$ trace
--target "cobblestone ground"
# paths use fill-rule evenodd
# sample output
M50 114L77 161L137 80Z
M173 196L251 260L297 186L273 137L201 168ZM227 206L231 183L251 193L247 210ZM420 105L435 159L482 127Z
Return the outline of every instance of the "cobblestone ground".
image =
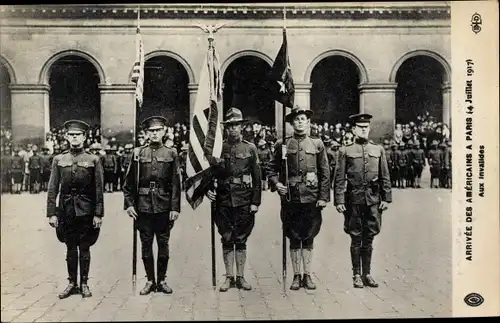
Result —
M45 217L45 194L1 195L1 322L85 321L198 320L357 318L436 317L451 315L451 190L422 188L393 191L393 202L383 216L382 232L375 240L372 273L381 285L376 289L356 289L352 287L349 247L350 239L342 230L343 220L331 204L324 210L322 228L315 242L313 275L318 287L315 291L289 291L290 278L283 284L281 276L281 225L279 219L279 198L272 193L264 192L262 204L253 233L249 240L246 278L254 287L249 293L233 289L226 293L221 293L211 287L210 218L209 204L205 202L195 212L183 201L183 211L172 232L168 283L174 290L173 295L155 294L140 296L132 293L131 275L132 243L132 223L122 210L122 193L114 193L105 195L105 219L99 240L92 250L92 260L89 284L94 297L83 300L78 294L61 301L56 296L66 285L65 246L59 242ZM219 238L217 233L216 243L218 284L223 281L223 267ZM137 291L145 284L144 272L139 253Z

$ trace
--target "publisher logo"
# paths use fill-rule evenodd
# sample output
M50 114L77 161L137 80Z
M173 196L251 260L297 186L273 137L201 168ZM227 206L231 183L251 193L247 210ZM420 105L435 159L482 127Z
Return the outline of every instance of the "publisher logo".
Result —
M472 31L476 34L477 34L481 31L482 19L480 14L476 13L474 13L471 18L471 23Z
M470 293L464 298L464 302L469 306L474 307L480 306L484 301L484 299L480 294L476 293Z

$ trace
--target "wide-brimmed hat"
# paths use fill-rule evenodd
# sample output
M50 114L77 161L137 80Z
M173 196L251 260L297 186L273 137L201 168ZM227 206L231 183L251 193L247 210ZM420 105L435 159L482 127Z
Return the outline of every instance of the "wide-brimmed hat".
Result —
M267 144L266 140L264 139L260 139L258 142L258 146L262 146Z
M309 118L310 119L313 115L314 114L312 110L302 108L297 105L291 110L291 112L285 116L285 122L292 123L295 117L300 114L305 114L307 118Z
M226 114L225 117L224 121L221 122L221 124L229 124L242 123L247 121L247 119L243 119L243 115L241 111L242 110L232 107L234 108L230 108Z
M134 146L130 143L126 144L124 148L127 149L132 149L133 147Z
M333 143L332 142L332 141L330 137L329 136L325 136L323 140L323 142L325 145Z

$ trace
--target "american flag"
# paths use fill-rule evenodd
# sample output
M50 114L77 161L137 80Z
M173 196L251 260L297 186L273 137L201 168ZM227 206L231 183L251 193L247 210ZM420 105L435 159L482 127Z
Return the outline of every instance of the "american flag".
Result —
M187 179L185 183L186 191L186 199L194 210L203 202L203 197L206 193L213 178L213 163L220 157L222 149L222 130L220 126L219 113L222 108L221 104L222 96L222 79L220 73L220 67L219 58L215 48L210 44L200 75L200 81L192 119L190 126L189 145L188 156L186 166Z
M144 81L144 49L142 39L140 32L140 19L138 16L136 39L136 59L134 63L133 70L131 78L132 82L136 83L135 97L138 103L139 107L142 107L143 101L143 95L144 87L143 89Z

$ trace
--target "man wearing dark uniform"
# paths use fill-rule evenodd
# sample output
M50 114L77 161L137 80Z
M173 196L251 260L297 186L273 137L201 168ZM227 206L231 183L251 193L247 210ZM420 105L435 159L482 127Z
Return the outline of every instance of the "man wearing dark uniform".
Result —
M375 144L368 139L371 115L367 114L357 114L350 117L355 126L353 130L356 136L355 141L350 145L341 148L336 171L334 190L334 204L339 213L343 213L346 218L346 230L351 238L351 245L350 249L353 272L353 287L363 289L363 285L371 287L379 287L370 272L374 237L380 232L381 227L382 213L392 201L390 177L385 152L382 146Z
M445 182L445 187L451 189L452 187L452 147L451 149L452 143L453 142L449 141L447 143L447 148L445 149L444 164L445 169L446 173Z
M413 188L415 183L414 169L413 167L414 161L413 140L409 139L408 141L407 139L406 147L405 151L407 159L406 176L406 187Z
M120 156L120 160L119 162L121 169L122 178L120 182L120 187L122 191L124 185L126 172L131 162L133 153L132 154L133 144L129 143L125 145L123 154Z
M171 294L173 290L167 285L166 276L169 259L169 242L171 230L179 215L180 209L180 192L181 194L178 156L175 148L169 148L164 145L162 140L165 135L167 120L160 116L154 116L146 119L142 122L142 126L148 134L150 141L148 145L135 148L133 152L132 160L127 169L123 190L124 198L124 207L128 215L134 219L140 236L142 257L147 279L145 286L140 292L142 296L155 291ZM158 247L157 266L157 276L155 277L153 242L155 235Z
M421 145L419 141L415 141L413 144L413 168L415 179L415 186L413 187L420 188L421 188L420 182L423 169L425 165L425 155L424 151L421 147Z
M430 167L430 173L431 177L430 184L430 188L439 188L439 186L434 184L435 180L439 181L440 174L441 170L441 166L442 152L438 147L438 141L434 140L433 142L432 140L431 148L428 153L428 163Z
M1 171L2 179L1 177L2 185L1 183L2 189L2 193L11 192L12 188L11 179L11 160L12 158L10 148L6 147L5 149L2 149L1 164Z
M383 146L385 153L386 158L389 170L390 175L391 175L392 163L391 153L390 142L387 138L383 142ZM392 185L392 176L391 178L391 187Z
M74 294L81 293L83 298L92 296L87 284L91 258L90 247L97 241L104 213L103 198L103 172L100 159L93 155L86 153L83 146L89 125L81 120L69 120L64 125L67 130L66 138L69 142L69 150L58 155L53 160L47 195L47 215L50 225L56 228L56 232L60 241L65 243L67 248L66 258L69 284L65 290L58 296L62 299ZM80 274L80 289L77 283L78 263ZM58 204L55 200L59 193L59 199Z
M41 155L40 154L42 167L41 172L41 190L46 191L47 191L48 183L50 176L51 166L53 158L49 153L49 147L45 146Z
M328 137L324 142L324 143L327 148L327 155L329 163L330 169L330 186L331 188L333 183L334 177L334 173L336 166L338 158L339 151L340 145L336 140L332 140Z
M399 171L399 158L401 154L400 150L397 149L398 145L394 140L391 144L390 160L391 160L390 166L389 171L390 169L391 187L399 187L400 176Z
M114 190L113 186L114 182L115 175L117 171L118 164L117 163L116 157L111 151L111 146L106 144L105 149L105 154L102 158L102 160L104 171L104 184L105 192L113 192Z
M288 186L285 185L285 175L282 169L282 138L276 142L273 158L269 164L268 175L272 191L277 190L281 198L281 218L286 235L290 242L290 254L294 275L290 290L297 290L301 287L308 289L315 289L316 287L311 277L312 254L314 239L320 231L322 220L322 210L330 199L330 169L326 150L321 139L310 137L307 133L313 112L296 106L286 117L286 121L291 124L294 130L294 135L284 139L287 151L288 175ZM300 269L301 259L303 264L303 277Z
M262 186L262 190L267 190L267 182L266 169L268 164L272 157L271 149L270 148L265 139L260 139L258 142L258 154L260 165L261 174Z
M25 165L25 161L23 157L19 154L20 150L17 146L14 150L14 155L11 159L11 176L13 188L11 193L21 194L22 187L24 178Z
M398 184L398 188L404 188L406 187L407 177L408 155L406 150L406 146L403 140L399 144L398 164L399 174Z
M38 152L38 147L34 144L32 148L33 155L29 158L28 167L30 175L30 188L31 186L30 192L36 194L40 192L41 181L42 169L42 159Z
M116 169L116 170L113 175L113 182L112 187L113 191L118 191L118 186L119 180L122 176L121 171L121 167L120 163L121 157L119 153L118 155L118 149L116 145L112 145L114 146L111 146L111 155L115 157ZM122 185L120 182L120 189Z
M220 292L226 292L229 288L234 287L245 290L251 290L251 285L244 279L244 269L246 261L247 240L253 229L255 222L255 216L261 203L261 174L257 149L253 143L242 139L242 131L241 124L245 121L240 110L232 107L226 114L224 124L226 128L227 138L223 143L221 158L221 162L217 165L216 172L217 185L215 191L211 190L207 194L210 200L215 201L216 207L215 222L221 237L223 257L226 271L226 280L220 287ZM236 259L236 281L234 275L233 266Z

